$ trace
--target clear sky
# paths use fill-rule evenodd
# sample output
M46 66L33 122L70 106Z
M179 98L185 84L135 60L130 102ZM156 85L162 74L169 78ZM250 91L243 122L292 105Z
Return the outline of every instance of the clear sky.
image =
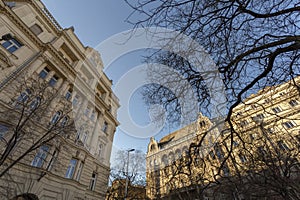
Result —
M123 0L90 0L86 1L78 0L65 0L61 1L55 0L42 0L48 9L63 28L67 28L73 25L76 34L83 44L87 46L95 47L100 43L113 35L132 28L132 26L125 21L128 16L131 12L131 8L125 4ZM141 64L142 57L140 55L142 51L137 51L121 56L112 65L111 70L105 71L115 84L120 77L133 67ZM134 148L146 152L149 138L142 139L137 137L133 137L128 135L122 131L120 126L115 134L113 151L120 149L124 150ZM135 93L130 101L130 112L134 121L138 124L142 125L146 125L149 121L148 113L145 106L144 106L138 93ZM162 132L161 134L155 138L162 137ZM165 130L167 133L169 130Z

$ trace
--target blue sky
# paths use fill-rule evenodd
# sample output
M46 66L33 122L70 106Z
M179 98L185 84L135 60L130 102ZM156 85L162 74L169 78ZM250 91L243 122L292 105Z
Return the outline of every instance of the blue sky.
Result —
M78 0L66 0L62 1L48 0L43 0L43 2L55 18L63 28L67 28L73 25L76 34L83 44L88 46L95 47L103 41L113 35L132 28L132 25L125 22L126 19L131 12L131 8L125 4L123 0L90 0L86 1ZM142 57L141 56L142 51L136 51L122 56L115 61L106 73L113 81L113 83L116 83L120 77L133 67L141 64ZM129 149L134 148L146 152L149 138L142 139L130 136L123 132L118 128L115 135L113 151L120 149ZM130 101L130 112L134 121L138 124L145 125L149 122L148 112L141 99L140 95L136 92ZM161 134L155 138L161 137L163 133Z

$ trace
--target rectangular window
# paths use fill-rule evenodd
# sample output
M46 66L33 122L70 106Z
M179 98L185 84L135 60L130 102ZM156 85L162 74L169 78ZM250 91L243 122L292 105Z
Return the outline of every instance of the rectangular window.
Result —
M52 155L52 157L47 167L47 171L50 171L53 167L54 163L56 162L58 151L56 150L55 149Z
M104 133L107 133L108 125L109 124L105 121L103 125L102 130Z
M4 136L7 132L8 131L8 127L6 125L0 124L0 139L4 137Z
M74 174L77 162L77 160L75 159L71 159L66 172L65 178L67 178L72 179Z
M294 106L298 105L298 104L297 100L292 100L289 102L290 106L294 107Z
M239 154L239 157L242 163L245 163L247 160L245 156L241 154Z
M90 118L93 122L94 120L96 115L95 111L92 111Z
M68 100L70 100L72 96L72 91L70 88L66 93L65 98Z
M89 189L93 191L95 190L96 182L97 178L97 174L94 172L93 171L92 176L90 183Z
M213 151L210 151L209 154L212 159L215 159L215 155Z
M295 126L295 125L292 121L288 121L283 123L284 127L287 127L285 128L289 129Z
M282 141L278 141L277 144L280 149L284 151L288 151L289 149L287 145Z
M84 163L81 161L79 164L76 175L75 180L78 181L80 180L80 178L82 171Z
M282 111L283 110L279 107L276 107L272 108L272 110L274 113L278 113Z
M244 120L240 122L241 127L244 127L248 125L250 123L246 120Z
M74 105L72 106L77 106L79 102L79 97L77 94L73 99L72 104Z
M46 66L39 74L39 77L43 79L45 79L50 71Z
M261 113L256 116L258 119L264 119L265 117L265 115Z
M34 158L31 164L32 166L37 167L42 167L43 164L46 159L48 153L49 147L44 145L42 146L41 146L38 152Z
M5 2L5 3L8 7L12 8L16 6L16 2Z
M2 46L6 49L11 53L15 52L18 49L22 46L23 46L19 41L14 38L10 38L12 39L6 40L6 41L2 43Z
M89 115L91 109L88 107L87 107L84 112L84 115L87 116Z
M58 78L55 74L54 77L53 75L49 81L49 85L52 87L54 87L58 80Z

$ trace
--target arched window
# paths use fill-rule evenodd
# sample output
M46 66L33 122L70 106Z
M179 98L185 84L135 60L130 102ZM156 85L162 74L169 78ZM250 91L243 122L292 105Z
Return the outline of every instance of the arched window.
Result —
M36 97L31 103L30 105L30 109L32 110L38 107L41 101L41 98L40 97Z
M29 98L29 97L31 94L31 90L30 89L26 89L25 91L21 93L19 97L17 98L17 102L21 103L25 103Z
M54 124L58 122L62 114L61 111L57 111L54 115L51 120L51 123Z
M67 116L63 117L61 124L62 127L66 126L69 120L69 118L70 117Z

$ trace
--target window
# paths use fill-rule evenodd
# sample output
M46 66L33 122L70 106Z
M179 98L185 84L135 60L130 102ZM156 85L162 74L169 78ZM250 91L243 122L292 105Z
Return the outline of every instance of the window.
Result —
M43 79L45 79L50 71L46 66L39 74L39 77Z
M272 108L272 110L274 113L278 113L282 111L283 110L279 107L276 107Z
M102 130L104 133L107 133L108 125L109 124L105 121L103 125Z
M43 32L42 28L37 24L35 24L31 26L30 29L35 35L38 35Z
M293 127L296 125L291 121L286 121L288 122L284 122L283 125L288 129Z
M53 124L57 123L61 116L61 111L57 111L54 115L51 120L52 125Z
M255 104L252 104L251 107L252 109L256 110L259 106Z
M91 109L88 107L87 107L84 112L84 115L87 116L89 115Z
M75 159L71 159L66 172L65 178L67 178L71 179L73 177L77 162L77 160Z
M95 111L92 111L90 118L92 121L94 120L96 115Z
M238 142L234 141L233 142L233 146L236 146L234 147L238 146Z
M89 189L93 191L95 190L96 182L97 178L97 174L94 172L93 171L92 176L90 183Z
M88 136L89 132L87 131L86 130L83 134L82 139L81 139L84 144L86 143Z
M265 129L267 133L271 133L270 134L274 133L274 128L268 128L266 129Z
M250 123L246 120L244 120L240 122L241 127L244 127L248 125Z
M69 120L70 119L66 116L64 117L63 118L61 124L61 125L63 128L66 124L67 126L67 124Z
M78 141L80 138L82 132L83 134L84 129L82 125L77 132L77 134L75 140L76 141Z
M4 136L8 130L9 129L8 126L4 125L5 124L0 124L0 139L4 137Z
M47 156L47 155L49 148L49 147L44 145L40 147L39 151L34 158L31 164L32 166L37 167L42 167L43 164Z
M16 2L5 2L5 3L8 7L12 8L16 6Z
M2 43L2 46L6 49L11 53L15 52L18 49L22 46L23 46L17 39L13 38L12 38L8 40L6 40L6 41Z
M209 154L212 159L215 159L215 155L213 151L210 151Z
M206 125L205 121L200 121L200 123L199 124L201 128L205 126Z
M77 106L79 102L79 97L77 94L73 99L72 104L74 105L72 106Z
M52 157L50 161L48 166L47 167L47 171L50 171L52 168L57 158L58 150L55 149L52 155Z
M70 100L72 96L72 91L70 88L66 93L65 98L68 100Z
M294 106L298 105L298 104L297 100L292 100L289 102L290 106L294 107Z
M58 80L58 78L55 74L54 77L53 75L49 81L49 85L52 87L54 87Z
M265 117L265 115L261 113L256 116L258 119L264 119Z
M215 146L214 149L217 156L219 160L223 158L223 154L221 150L220 146Z
M31 103L30 105L30 109L32 110L36 109L39 105L41 101L41 98L40 97L36 97Z
M239 157L242 163L245 163L247 160L245 156L241 154L239 154Z
M76 175L75 180L78 181L80 180L80 178L82 171L84 163L81 161L79 164Z
M265 149L263 148L265 147L259 146L258 149L258 154L261 156L266 156L267 153Z
M17 102L21 103L25 103L28 99L31 93L32 92L28 89L25 90L25 91L21 93L19 97L17 98Z
M282 141L278 141L277 144L280 149L284 151L285 151L289 150L288 146Z

